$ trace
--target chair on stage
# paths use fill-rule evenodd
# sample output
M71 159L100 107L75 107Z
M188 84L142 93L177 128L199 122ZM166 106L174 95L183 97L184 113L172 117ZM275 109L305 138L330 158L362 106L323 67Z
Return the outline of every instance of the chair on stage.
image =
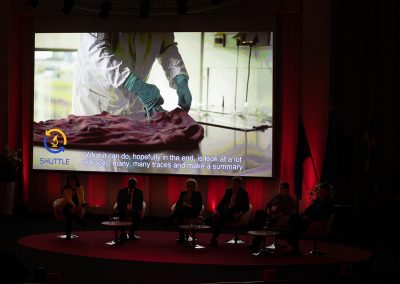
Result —
M58 221L65 221L65 216L63 214L62 210L64 203L64 198L57 198L53 203L53 210L54 218Z
M249 204L249 208L238 220L225 223L224 226L231 227L233 227L234 233L234 237L230 240L225 243L232 244L243 244L246 242L239 238L238 232L241 227L247 226L250 221L252 213L252 206L253 205Z
M334 217L333 213L329 218L312 222L310 224L305 232L301 234L301 238L307 239L311 239L313 242L313 247L311 251L308 253L311 255L318 256L322 256L326 255L326 253L318 250L317 245L318 241L325 239L328 237L331 231L332 226Z
M174 203L171 207L171 213L173 213L175 211L176 203ZM199 213L198 216L202 215L204 211L205 207L203 203L202 208Z
M143 201L141 215L141 219L142 221L145 215L146 203L147 202ZM116 201L113 207L113 210L114 214L117 214L118 203ZM128 221L132 221L129 216L128 218L127 216L126 220Z

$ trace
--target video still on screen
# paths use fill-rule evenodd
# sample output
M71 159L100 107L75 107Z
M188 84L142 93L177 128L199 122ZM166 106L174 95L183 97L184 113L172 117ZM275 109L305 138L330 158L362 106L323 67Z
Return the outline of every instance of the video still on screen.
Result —
M33 169L99 172L118 172L152 174L163 174L272 177L273 135L273 33L269 31L253 32L144 32L74 33L35 33L34 107L33 128Z

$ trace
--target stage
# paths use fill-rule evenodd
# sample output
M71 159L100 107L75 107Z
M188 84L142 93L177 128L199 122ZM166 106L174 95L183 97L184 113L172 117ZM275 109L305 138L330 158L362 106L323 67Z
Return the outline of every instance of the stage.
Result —
M20 245L47 252L103 259L150 263L159 263L228 266L258 266L267 267L280 266L323 265L339 265L343 263L354 263L369 259L372 255L366 250L344 245L322 242L318 243L318 249L328 254L324 256L313 256L309 255L299 256L286 256L281 254L257 256L252 255L248 250L246 244L238 245L226 244L225 241L230 239L232 235L222 234L219 239L219 247L207 247L211 233L201 233L197 235L199 244L205 245L205 249L197 250L176 243L177 233L168 231L139 231L138 234L143 238L135 241L129 241L123 245L109 246L104 243L113 239L114 235L113 231L94 230L96 231L79 231L74 233L80 237L70 240L56 238L61 232L38 234L22 237L17 241ZM311 250L312 245L311 241L301 240L301 250L305 254ZM247 235L240 235L248 244L252 237ZM280 243L285 244L281 239ZM272 243L272 239L267 240Z

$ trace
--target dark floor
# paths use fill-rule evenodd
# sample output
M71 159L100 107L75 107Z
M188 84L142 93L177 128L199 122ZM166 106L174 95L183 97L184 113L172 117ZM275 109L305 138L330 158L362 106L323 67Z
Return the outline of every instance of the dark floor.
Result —
M35 214L21 213L10 217L0 216L2 235L0 244L2 272L0 274L0 283L13 283L7 278L10 274L15 279L17 273L20 277L19 283L33 281L35 273L44 271L34 269L40 267L47 272L62 273L62 284L83 283L208 283L222 281L261 281L263 270L269 268L251 267L239 267L200 265L185 265L158 263L146 263L111 260L65 255L35 250L18 245L17 241L21 236L48 232L63 231L63 224L55 221L50 214ZM394 227L376 226L370 226L371 219L363 223L355 220L366 220L351 214L352 218L345 214L341 217L338 213L331 241L367 248L374 252L374 257L370 260L353 265L352 270L353 277L346 280L338 279L340 267L334 266L318 266L288 267L277 270L280 283L290 283L285 280L292 279L307 279L289 282L294 283L398 283L399 277L399 253L398 245L399 233ZM159 230L164 227L160 219L146 217L141 226L141 230ZM89 215L87 230L104 229L98 224L107 217ZM25 269L27 273L26 277L22 277ZM18 269L20 263L22 267Z

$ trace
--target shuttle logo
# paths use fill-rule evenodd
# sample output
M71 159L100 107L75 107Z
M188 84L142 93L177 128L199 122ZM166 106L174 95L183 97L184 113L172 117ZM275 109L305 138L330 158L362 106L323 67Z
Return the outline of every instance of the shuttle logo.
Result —
M57 154L65 151L65 147L67 144L67 139L65 133L61 130L57 128L53 128L45 131L44 144L45 147L50 153ZM62 141L63 142L59 142L59 137ZM60 137L61 135L62 139ZM48 142L49 139L49 144Z

